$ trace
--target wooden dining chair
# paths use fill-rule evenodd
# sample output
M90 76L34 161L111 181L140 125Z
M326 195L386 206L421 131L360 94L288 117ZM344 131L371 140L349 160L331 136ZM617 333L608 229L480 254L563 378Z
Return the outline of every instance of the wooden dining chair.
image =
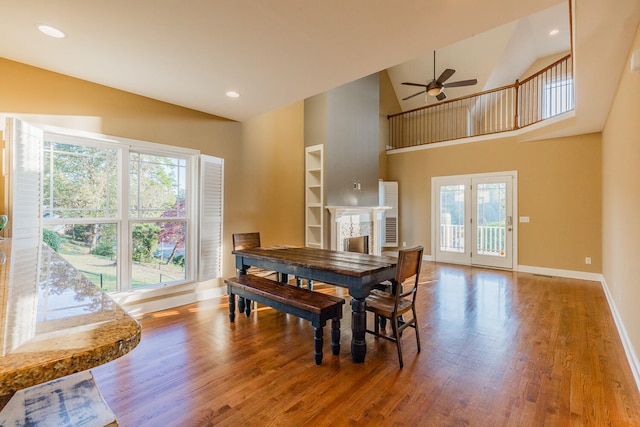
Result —
M396 343L400 367L404 367L400 340L403 330L411 326L415 329L417 344L417 351L420 352L420 344L419 331L416 314L415 305L422 260L423 249L422 245L414 248L399 251L398 261L396 269L395 284L392 288L392 294L374 289L366 299L366 310L375 314L374 331L367 329L366 331L378 337L392 341ZM382 318L390 320L392 330L392 336L380 333L380 322ZM411 319L407 316L411 311Z
M357 253L369 254L369 235L360 236L345 238L344 243L344 247L345 251ZM374 285L372 289L377 289L382 291L391 292L391 282L384 282L379 284ZM383 328L385 324L384 319L382 324Z
M232 235L233 245L233 251L259 247L261 246L260 236L260 232L251 232L247 233L235 233ZM267 277L278 274L275 271L267 270L260 268L254 267L250 267L247 273L263 277Z

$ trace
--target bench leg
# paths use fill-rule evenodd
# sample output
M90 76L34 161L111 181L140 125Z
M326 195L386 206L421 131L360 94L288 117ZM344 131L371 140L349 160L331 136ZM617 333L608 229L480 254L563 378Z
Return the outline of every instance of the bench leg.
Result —
M313 290L313 280L311 279L307 279L307 287L309 290Z
M245 310L245 298L241 296L238 296L238 308L240 313L243 313Z
M314 327L314 349L315 365L321 365L323 356L323 327Z
M302 286L302 278L298 277L295 278L296 284L296 286L299 288L303 287Z
M249 317L251 312L251 300L245 298L245 311L246 317Z
M232 323L235 321L235 317L236 299L235 294L231 293L229 293L229 304L228 302L229 308L229 318Z
M333 355L339 355L340 351L340 319L332 319L331 324L331 347Z

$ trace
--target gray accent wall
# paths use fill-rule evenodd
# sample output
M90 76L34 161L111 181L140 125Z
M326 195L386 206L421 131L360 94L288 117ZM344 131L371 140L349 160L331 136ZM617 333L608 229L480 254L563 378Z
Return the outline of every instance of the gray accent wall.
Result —
M327 97L327 140L325 147L326 205L345 206L378 206L379 140L379 78L378 73L341 86L328 92ZM359 189L353 187L359 185Z
M325 204L337 206L378 206L379 154L379 77L377 73L346 84L324 93L305 100L305 147L324 143L324 172Z
M305 100L305 146L324 144L324 201L326 206L379 206L379 184L380 118L379 114L380 94L379 73L351 82ZM325 211L325 248L329 245L329 233L330 226L328 212Z

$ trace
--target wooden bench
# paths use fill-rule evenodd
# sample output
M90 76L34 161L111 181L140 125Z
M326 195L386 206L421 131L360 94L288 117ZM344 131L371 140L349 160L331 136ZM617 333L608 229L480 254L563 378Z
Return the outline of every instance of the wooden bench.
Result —
M229 296L229 317L231 322L235 321L236 294L242 298L255 301L286 313L291 314L310 321L314 328L314 354L316 366L321 364L323 355L323 328L328 320L331 320L331 347L333 355L338 355L340 350L340 320L342 316L342 307L345 303L344 299L310 290L289 285L263 277L247 274L225 279ZM246 316L250 316L250 310L245 310Z

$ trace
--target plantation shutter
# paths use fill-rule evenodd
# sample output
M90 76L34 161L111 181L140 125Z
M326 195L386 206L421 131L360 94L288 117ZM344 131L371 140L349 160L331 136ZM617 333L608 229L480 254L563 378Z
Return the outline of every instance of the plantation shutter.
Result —
M5 315L8 324L16 325L13 329L13 333L4 335L4 330L0 335L4 344L0 348L5 352L10 352L35 336L36 324L38 274L39 270L32 267L38 263L41 237L41 162L43 138L43 130L14 118L7 118L5 130L5 148L3 170L5 174L5 205L9 219L4 235L12 238L11 251L12 255L9 281L21 285L9 287L9 293L7 300L15 302L8 305Z
M199 251L200 255L199 264L199 281L222 277L222 272L223 203L224 163L223 159L204 155L200 156L200 227Z
M398 182L382 181L381 205L391 207L391 209L384 211L383 226L383 247L398 247Z
M6 191L5 205L8 210L9 221L5 235L15 239L24 238L40 238L41 228L42 184L41 186L42 162L43 130L39 128L14 118L7 118L5 131L6 135L6 150L5 161L7 162L5 170L7 174L5 185Z

